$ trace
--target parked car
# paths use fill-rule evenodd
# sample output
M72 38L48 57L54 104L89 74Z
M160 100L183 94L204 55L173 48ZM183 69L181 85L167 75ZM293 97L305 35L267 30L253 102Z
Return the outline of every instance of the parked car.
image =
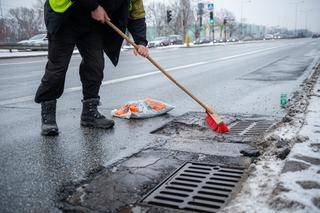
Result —
M178 35L170 35L168 36L170 44L173 45L182 44L184 43L183 40L182 36Z
M148 46L149 48L156 47L164 46L168 46L170 43L167 37L159 37L155 38L155 40L151 41L148 42Z
M193 43L197 45L198 44L207 44L211 42L209 39L201 39L199 40L200 39L197 40Z
M242 41L253 41L254 39L254 37L250 35L244 37L243 36Z
M232 37L228 39L227 38L227 42L236 42L240 40L236 37Z
M274 39L282 39L283 37L283 36L279 34L275 34L277 35L274 35Z
M19 42L18 43L18 44L25 45L41 46L45 46L48 45L48 41L47 34L45 33L41 34L38 34L34 36L27 40L23 40Z
M264 38L264 40L273 40L274 38L275 37L271 34L266 34Z
M314 34L313 33L312 38L320 38L320 34Z

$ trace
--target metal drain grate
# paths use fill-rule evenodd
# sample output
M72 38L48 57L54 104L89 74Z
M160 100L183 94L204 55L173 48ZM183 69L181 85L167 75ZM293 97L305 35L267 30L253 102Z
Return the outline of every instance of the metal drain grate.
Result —
M238 121L234 123L230 126L231 130L229 134L232 135L234 135L246 137L253 137L257 136L262 135L266 132L274 125L274 121L265 120L257 121L245 120L243 121Z
M154 189L142 200L142 203L171 208L212 213L217 211L226 204L231 194L238 186L244 174L244 168L239 168L197 163L186 163Z

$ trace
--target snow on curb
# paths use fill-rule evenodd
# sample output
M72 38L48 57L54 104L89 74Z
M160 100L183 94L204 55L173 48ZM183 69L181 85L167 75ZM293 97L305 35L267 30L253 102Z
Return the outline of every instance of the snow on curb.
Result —
M298 212L320 212L320 180L319 176L320 172L320 142L319 138L320 130L320 81L319 77L320 73L320 65L304 83L302 88L296 93L292 104L287 107L288 113L274 131L269 134L264 140L258 144L259 148L265 151L263 155L257 159L255 163L250 166L249 171L250 176L244 184L241 191L222 212L243 213L257 212L268 213L281 212L285 213Z
M32 57L47 56L48 52L46 51L19 51L15 49L13 49L11 53L10 51L5 49L1 49L0 52L0 59L21 58ZM189 48L205 47L214 46L218 46L235 45L252 43L267 42L262 40L258 40L256 41L247 41L229 42L225 43L225 42L220 43L216 43L210 42L212 43L206 44L195 45L191 42ZM172 45L161 47L157 47L154 49L159 49L180 48L187 48L186 44L181 44L183 45ZM121 48L121 52L123 51L127 51L133 49L133 48L134 47L125 45ZM75 50L72 54L79 54L79 50Z
M43 56L47 56L48 55L48 51L35 51L23 52L14 50L13 52L5 51L0 51L0 59L20 58L33 57ZM73 54L79 54L79 52L78 50L74 50Z
M320 131L320 108L319 110L320 102L320 80L314 90L314 93L311 98L306 115L305 123L302 128L299 134L309 138L306 142L295 144L288 157L282 171L279 184L283 188L273 200L278 201L274 207L280 210L283 209L290 209L291 205L296 205L296 212L320 212L320 177L319 179L320 171L320 141L319 137ZM290 212L294 212L291 209Z

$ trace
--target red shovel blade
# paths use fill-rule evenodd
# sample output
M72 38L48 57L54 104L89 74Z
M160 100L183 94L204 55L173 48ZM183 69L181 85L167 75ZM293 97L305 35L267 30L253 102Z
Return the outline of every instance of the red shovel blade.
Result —
M212 130L217 132L218 133L222 133L220 134L226 133L230 131L230 128L223 122L222 122L218 124L217 123L211 116L208 112L207 115L206 120L208 125Z

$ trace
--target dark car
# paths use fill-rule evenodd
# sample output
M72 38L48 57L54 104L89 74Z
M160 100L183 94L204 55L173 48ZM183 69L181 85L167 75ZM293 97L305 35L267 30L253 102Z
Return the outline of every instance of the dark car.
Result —
M320 34L314 34L313 33L312 38L320 38Z
M182 36L178 35L170 35L168 36L170 44L173 45L179 44L183 44L183 41Z
M232 37L228 39L227 38L227 42L237 42L240 40L236 37Z
M195 44L207 44L211 42L211 40L207 39L200 39L202 40L198 40L193 43Z
M148 46L150 48L155 47L168 46L170 43L168 38L166 37L158 37L156 38L154 39L156 40L149 41Z

